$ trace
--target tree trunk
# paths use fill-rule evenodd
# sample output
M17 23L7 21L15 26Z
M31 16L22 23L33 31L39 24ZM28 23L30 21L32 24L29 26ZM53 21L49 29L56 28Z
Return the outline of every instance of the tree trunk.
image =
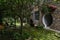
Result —
M23 28L23 18L20 18L21 24L20 28L20 32L21 38L19 39L23 40L22 32Z

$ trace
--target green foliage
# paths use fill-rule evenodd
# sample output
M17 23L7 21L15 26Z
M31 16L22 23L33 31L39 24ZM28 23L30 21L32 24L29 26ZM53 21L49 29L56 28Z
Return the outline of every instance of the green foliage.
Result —
M0 31L1 38L0 39L4 40L11 40L9 39L14 40L24 40L29 38L30 37L30 33L29 33L26 31L25 30L22 34L22 38L21 39L21 35L18 29L18 31L13 30L9 30L11 31L5 29L5 30ZM7 38L8 39L6 39L6 38Z
M31 8L33 4L35 1L36 0L0 0L0 13L2 13L4 19L6 17L11 17L15 19L16 19L16 16L20 18L21 24L22 24L24 18L29 18L30 17L32 8Z
M20 33L18 32L14 32L13 37L15 40L17 40L21 39Z
M44 4L43 6L42 4L42 10L41 10L43 14L47 14L48 13L52 11L50 10L52 9L48 8L48 6Z
M40 26L35 27L39 30L43 29L43 28L42 24L41 26Z
M32 37L31 39L33 40L60 40L59 36L60 37L60 34L53 31L47 30L42 28L39 29L33 28L32 27L26 27L23 29L23 32L22 32L22 39L25 40L25 39L29 39L29 37ZM15 31L15 30L10 30L10 31L9 30L2 30L2 31L0 31L1 39L5 40L6 39L7 40L11 39L11 40L20 40L21 39L21 36L19 31L21 30ZM10 36L10 37L9 37ZM7 38L7 39L6 38Z
M24 15L29 16L31 13L31 6L34 4L32 3L36 0L0 0L1 5L0 6L0 10L4 12L4 15L9 16L13 15L12 16L16 15L21 16L26 16Z
M57 37L54 35L56 34L54 33L59 34L53 31L49 30L47 30L43 28L38 29L30 27L28 29L28 27L23 30L26 30L26 32L31 34L33 40L60 40L59 36Z
M47 7L48 6L44 5L42 7L42 12L45 13L47 12Z
M22 36L24 37L22 37L24 40L29 38L31 34L26 31L22 33Z
M33 4L35 1L36 0L0 0L0 10L3 15L3 18L8 17L13 17L15 20L18 16L20 19L19 23L21 20L21 24L23 27L23 19L26 18L28 19L30 17L32 8L31 8ZM16 16L17 16L17 17L16 18Z

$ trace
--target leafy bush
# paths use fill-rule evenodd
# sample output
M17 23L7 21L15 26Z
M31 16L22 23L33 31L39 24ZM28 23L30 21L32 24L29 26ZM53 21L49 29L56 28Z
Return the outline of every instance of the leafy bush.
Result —
M23 32L22 35L20 33L18 29L17 33L15 30L11 31L12 30L8 31L10 30L4 30L0 31L0 33L1 37L0 35L1 39L0 37L1 40L11 40L9 39L14 40L21 40L19 39L23 40L28 39L30 37L30 33L29 33L26 31ZM6 39L6 38L7 38L8 39Z

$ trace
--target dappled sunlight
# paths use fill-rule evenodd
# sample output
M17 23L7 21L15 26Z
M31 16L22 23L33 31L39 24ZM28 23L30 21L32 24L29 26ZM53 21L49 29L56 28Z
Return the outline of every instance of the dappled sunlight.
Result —
M17 22L16 25L18 27L22 26L20 25L22 24Z
M56 20L57 18L58 20L58 21L53 23L58 23L57 22L59 23L60 20L59 19L60 17L56 15L52 15L55 10L57 7L53 5L59 4L57 3L60 3L59 0L45 0L47 1L43 0L0 0L0 40L60 40L60 33L54 32L56 31L48 30L48 26L51 26L51 24L54 24L51 22L56 21L52 19L56 19L51 16L57 16ZM59 16L59 13L55 13L58 14ZM56 24L52 25L55 26L55 25ZM43 25L44 23L44 27Z

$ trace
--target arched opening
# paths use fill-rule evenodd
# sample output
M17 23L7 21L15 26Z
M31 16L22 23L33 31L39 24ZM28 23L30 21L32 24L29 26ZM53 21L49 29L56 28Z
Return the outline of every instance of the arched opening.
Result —
M46 27L51 26L51 25L53 22L53 18L51 14L47 14L43 15L43 20L42 18L44 26Z

